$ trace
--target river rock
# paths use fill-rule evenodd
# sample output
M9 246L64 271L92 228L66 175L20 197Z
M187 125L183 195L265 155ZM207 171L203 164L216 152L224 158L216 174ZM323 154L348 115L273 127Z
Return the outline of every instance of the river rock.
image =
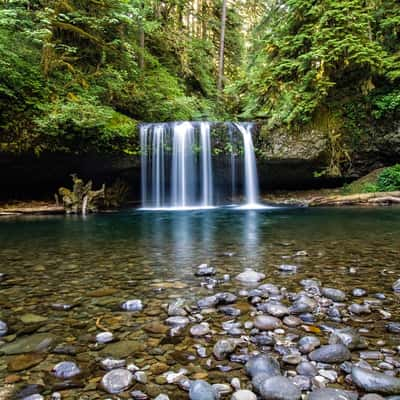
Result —
M310 393L308 400L357 400L359 395L355 392L348 391L339 389L329 388L322 388L320 389L314 390L314 391Z
M279 318L284 317L284 316L289 314L289 310L286 306L279 302L273 301L269 301L271 302L264 303L256 308L260 310L275 317Z
M17 355L8 360L8 366L7 366L9 371L14 372L21 371L32 367L42 362L46 358L46 354L42 353L27 353L25 354Z
M264 279L265 278L265 274L257 272L250 268L246 268L244 272L241 273L236 276L236 279L244 283L256 283Z
M122 302L121 308L126 311L133 312L138 312L143 310L143 304L141 300L137 299L132 299L134 300L129 300L123 303Z
M207 264L202 264L198 266L196 271L195 274L197 276L211 276L216 274L216 272L215 268Z
M132 385L134 378L132 373L126 369L119 368L121 369L116 369L112 370L103 376L101 383L102 388L107 392L111 394L116 394L126 390Z
M201 309L208 308L212 308L216 306L219 302L219 299L216 297L218 296L212 295L214 296L209 296L198 300L197 302L197 306Z
M238 390L231 396L231 400L257 400L257 396L252 392L248 390Z
M189 324L190 320L186 317L180 316L173 316L175 317L170 317L165 321L167 325L174 327L184 328L185 327Z
M125 367L126 363L127 362L123 359L116 359L109 357L106 358L102 360L101 360L100 364L103 369L108 370Z
M270 356L263 354L259 354L254 356L250 357L245 366L245 371L246 369L247 374L253 377L260 374L266 374L267 377L273 377L271 376L281 375L280 365L276 359Z
M353 367L351 375L353 383L359 388L366 392L371 392L388 395L394 395L400 393L400 379L398 378L387 375L386 374L363 368L357 367Z
M1 337L7 334L8 330L8 326L7 325L4 321L0 320L0 337Z
M73 362L69 361L62 361L54 366L52 370L52 374L58 378L61 379L69 379L81 373L81 371L77 364Z
M235 350L237 344L236 340L232 339L224 339L220 340L214 345L213 352L214 355L217 360L222 360L224 359Z
M146 349L146 345L141 341L135 341L126 340L122 341L108 344L100 351L100 356L109 356L113 358L121 359L126 357L131 356L136 353L144 351Z
M298 348L301 353L306 354L310 353L318 347L321 345L320 340L315 336L304 336L299 340L298 344Z
M281 264L278 269L283 272L288 273L296 273L297 271L297 266L295 265L285 264Z
M168 311L168 316L185 316L187 315L187 311L184 309L185 301L184 299L178 299L170 304L169 303L167 313Z
M8 343L0 347L0 353L8 355L12 355L19 354L37 352L44 352L50 349L55 342L56 338L53 334L47 333L41 333L28 336L23 336L10 343Z
M220 292L222 293L218 293L214 296L217 298L218 302L218 304L229 304L233 303L237 300L237 296L231 293L227 292Z
M346 328L334 330L331 335L329 341L330 344L343 344L351 350L356 349L364 349L367 345L365 341L354 329L350 327L346 327Z
M209 324L206 322L202 322L202 323L195 325L192 326L190 330L191 335L194 336L203 336L207 335L210 331Z
M386 325L387 332L388 331L392 333L400 333L400 323L398 322L391 322Z
M24 314L18 318L24 323L27 324L39 323L44 322L48 320L48 318L46 317L31 313L26 313L28 314Z
M395 292L400 292L400 279L399 279L393 283L392 287Z
M262 330L274 330L283 326L281 320L275 317L266 315L259 315L255 318L254 322L254 326L259 329Z
M361 396L361 400L384 400L386 399L377 394L367 394L362 397ZM397 397L397 400L400 398L398 396L394 396ZM385 398L388 399L390 399L390 397ZM392 400L394 400L393 397Z
M340 363L351 359L351 354L347 347L342 344L332 344L330 345L326 345L319 348L311 352L309 355L310 360L319 362L328 363Z
M343 302L346 298L346 294L342 291L338 289L326 287L323 287L321 292L323 296L324 296L336 302Z
M217 396L214 388L208 383L204 381L200 380L196 380L191 383L189 391L189 399L192 400L216 400Z
M318 371L316 367L312 363L305 361L297 365L296 370L299 375L301 375L309 377L313 377L317 375L318 373Z
M295 385L287 378L282 376L273 376L262 383L260 387L260 392L262 399L267 400L297 400L301 398L301 390Z
M114 338L112 333L110 332L101 332L96 335L96 339L97 343L103 344L111 342Z

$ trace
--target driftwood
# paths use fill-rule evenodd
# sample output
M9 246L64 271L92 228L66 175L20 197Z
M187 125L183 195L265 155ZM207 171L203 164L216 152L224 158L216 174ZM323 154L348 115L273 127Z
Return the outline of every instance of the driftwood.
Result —
M104 199L105 191L105 187L104 183L100 190L92 190L92 180L85 184L82 179L78 178L76 174L72 174L73 186L72 190L63 187L59 188L58 192L61 198L64 209L67 214L80 214L84 215L89 212L94 212L98 210L99 202Z
M334 206L357 205L368 205L391 204L400 204L400 191L395 191L393 192L382 192L366 193L350 195L340 195L324 197L315 197L308 201L308 207L329 206Z

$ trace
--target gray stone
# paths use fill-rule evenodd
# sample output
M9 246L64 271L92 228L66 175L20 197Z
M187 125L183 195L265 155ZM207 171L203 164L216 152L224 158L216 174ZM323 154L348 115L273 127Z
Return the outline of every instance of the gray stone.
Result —
M340 363L351 359L351 354L347 347L341 344L332 344L330 345L326 345L319 348L311 352L309 355L310 360L319 362L328 363Z
M54 366L52 370L52 372L57 378L62 379L68 379L80 374L81 372L80 368L78 367L76 363L69 361L62 361Z
M377 394L368 394L364 395L361 399L362 400L386 400L383 397Z
M347 391L339 389L329 388L322 388L320 389L314 390L314 391L310 393L308 400L357 400L359 395L355 392Z
M206 322L202 322L202 323L195 325L192 326L190 330L191 335L194 336L202 336L207 335L210 331L209 324Z
M315 336L308 335L310 336L305 336L300 339L298 343L298 348L301 353L306 354L307 354L314 350L321 345L320 340Z
M377 372L363 368L357 367L353 367L351 375L353 383L359 388L366 392L371 392L388 395L395 395L400 393L400 379L387 375L383 373Z
M165 321L167 325L174 327L181 327L181 328L185 327L189 324L189 320L187 317L179 316L172 316L174 317L170 317Z
M329 341L330 344L343 344L351 350L356 349L362 349L367 346L365 341L354 329L350 327L346 327L346 328L334 330L331 335Z
M264 279L265 278L265 274L254 271L253 269L247 268L245 271L236 276L236 279L244 283L256 283Z
M392 333L400 333L400 323L398 322L391 322L386 325L387 332L388 331Z
M295 265L286 264L282 264L279 266L279 270L286 273L296 273L297 271L297 266Z
M282 317L289 314L289 308L284 305L278 302L272 301L269 302L265 303L264 302L264 306L262 310L271 315L275 317L281 318ZM260 307L257 308L260 309Z
M8 343L0 347L0 353L8 355L20 354L34 352L43 352L48 350L55 343L56 337L49 333L40 333L35 335L25 336L21 337L10 343Z
M7 325L4 321L0 320L0 337L1 337L7 334L8 330L8 326Z
M196 380L191 383L189 393L189 399L192 400L216 400L217 398L215 390L211 385L204 381L200 380Z
M271 376L281 375L280 365L276 359L270 356L263 354L258 354L260 355L253 356L249 359L245 366L247 374L253 377L260 374L266 374L267 377L273 377Z
M237 344L236 340L232 339L224 339L220 340L214 345L213 352L214 355L217 360L222 360L224 359L235 350Z
M160 394L153 400L170 400L169 396L165 394Z
M301 362L296 368L296 372L297 370L298 374L310 377L313 377L317 375L318 374L318 370L317 369L312 363L308 362Z
M124 391L128 389L132 385L134 378L132 373L126 369L114 369L104 375L101 381L102 388L107 392L111 394L116 394Z
M255 318L254 322L254 326L259 329L262 330L274 330L278 328L282 327L282 323L280 319L277 318L272 316L263 315L259 315Z
M110 332L102 332L96 335L96 341L101 344L109 343L109 342L113 341L114 338L112 333Z
M132 299L134 300L129 300L123 303L122 302L121 308L126 311L134 312L138 312L143 310L143 304L141 300L137 299Z
M196 271L195 274L197 276L211 276L216 274L216 272L215 268L207 264L202 264L198 266Z
M261 384L260 388L260 392L262 399L267 400L297 400L301 398L301 392L300 388L293 384L288 378L281 376L275 376L266 380Z
M400 292L400 279L399 279L393 283L392 287L395 292Z
M127 362L123 359L115 359L108 357L100 361L100 363L102 368L106 370L111 370L113 369L125 367L126 363Z
M257 400L257 396L252 392L248 390L238 390L231 396L231 400Z
M323 296L324 296L336 302L343 302L346 298L346 294L342 291L338 289L326 287L324 287L321 292Z
M202 309L207 308L211 308L216 306L219 302L218 298L214 295L213 296L209 296L201 299L197 301L197 306Z

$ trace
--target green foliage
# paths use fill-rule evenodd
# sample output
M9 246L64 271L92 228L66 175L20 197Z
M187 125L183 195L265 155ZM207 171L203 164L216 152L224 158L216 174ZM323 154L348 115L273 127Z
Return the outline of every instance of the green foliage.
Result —
M378 191L393 191L400 190L400 163L395 165L387 168L382 171L378 177L377 181L377 185Z

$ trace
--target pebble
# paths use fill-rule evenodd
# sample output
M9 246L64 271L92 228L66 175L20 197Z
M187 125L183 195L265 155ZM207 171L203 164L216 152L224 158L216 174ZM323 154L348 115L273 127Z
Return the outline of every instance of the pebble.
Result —
M195 325L192 326L190 330L191 335L194 336L203 336L207 335L210 331L209 324L206 322L202 322L202 323Z
M321 292L323 296L324 296L336 302L341 302L345 301L346 297L346 294L342 291L338 289L326 287L323 287Z
M252 392L248 390L241 390L237 391L231 396L231 400L257 400L257 396Z
M216 274L216 272L215 268L207 264L202 264L198 266L196 271L195 274L197 276L211 276Z
M232 339L223 339L218 341L217 341L215 345L214 344L213 353L214 355L217 360L222 360L224 359L235 350L237 344L236 340Z
M262 399L267 400L297 400L301 398L301 392L300 388L292 383L288 378L281 376L274 376L267 379L260 385L260 392Z
M399 279L393 283L392 287L395 292L400 292L400 279Z
M134 378L132 373L126 369L119 368L112 370L103 376L101 383L102 386L105 391L111 394L117 394L128 389L132 385Z
M52 372L57 378L62 379L68 379L80 374L82 372L81 371L77 364L73 362L69 361L62 361L54 366L52 370Z
M110 332L101 332L96 335L96 339L97 343L103 344L108 343L114 340L114 337L112 333Z
M264 279L265 279L265 274L257 272L250 268L246 268L244 272L241 273L236 276L236 280L238 280L244 283L256 283Z
M277 375L281 375L280 366L277 360L270 356L264 354L261 354L250 357L245 366L246 371L249 376L254 377L261 374L265 374L268 378Z
M321 389L317 389L310 393L308 400L357 400L358 398L358 394L354 392L331 388L323 388Z
M100 363L102 368L106 370L111 370L113 369L125 367L126 363L127 362L123 359L116 359L110 358L106 358L100 361Z
M321 345L320 340L315 336L304 336L299 340L298 344L298 348L301 353L306 354L310 353L318 347Z
M8 326L7 325L4 321L0 320L0 337L1 337L7 334L8 330Z
M296 273L297 271L297 267L296 265L282 264L279 266L279 270L286 273Z
M196 380L191 383L189 393L189 399L192 400L216 400L217 396L214 388L208 383L204 381L200 380Z
M311 352L309 355L310 360L319 362L328 363L340 363L351 359L351 354L347 347L341 344L332 344L330 345L326 345L319 348Z
M271 316L264 315L260 315L255 318L254 322L254 326L259 329L262 330L274 330L281 327L283 325L282 324L281 320L275 317Z
M137 312L142 311L144 306L143 305L142 301L138 299L133 299L135 300L129 300L123 303L122 302L121 308L126 311L135 312Z

